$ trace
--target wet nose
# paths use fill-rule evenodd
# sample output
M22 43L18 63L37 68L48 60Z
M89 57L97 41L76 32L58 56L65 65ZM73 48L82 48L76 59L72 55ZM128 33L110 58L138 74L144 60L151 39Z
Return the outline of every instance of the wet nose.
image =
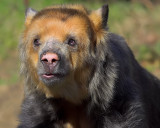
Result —
M41 61L48 64L52 64L60 60L59 59L59 58L57 54L55 53L47 53L43 55L41 59Z

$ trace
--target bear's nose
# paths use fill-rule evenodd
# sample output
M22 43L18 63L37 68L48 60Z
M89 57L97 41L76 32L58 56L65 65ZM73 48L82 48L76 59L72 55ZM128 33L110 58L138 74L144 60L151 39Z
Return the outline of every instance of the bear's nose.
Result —
M59 59L59 58L57 54L55 53L47 53L43 55L41 59L41 61L47 64L52 64L60 60Z

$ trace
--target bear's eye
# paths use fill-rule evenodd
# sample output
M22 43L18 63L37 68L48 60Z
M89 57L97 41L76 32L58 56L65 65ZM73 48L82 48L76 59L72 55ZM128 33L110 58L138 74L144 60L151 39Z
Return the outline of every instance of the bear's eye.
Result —
M69 39L68 44L68 45L73 47L77 45L76 41L73 39Z
M38 47L40 44L39 39L34 39L34 42L33 43L35 47Z

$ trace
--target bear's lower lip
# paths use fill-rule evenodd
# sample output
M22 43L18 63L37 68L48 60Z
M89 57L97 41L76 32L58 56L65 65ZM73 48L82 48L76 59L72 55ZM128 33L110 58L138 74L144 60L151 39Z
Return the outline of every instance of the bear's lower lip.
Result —
M42 74L42 77L46 79L61 78L65 76L61 74Z
M43 74L42 76L45 78L50 79L54 77L54 75L52 74Z

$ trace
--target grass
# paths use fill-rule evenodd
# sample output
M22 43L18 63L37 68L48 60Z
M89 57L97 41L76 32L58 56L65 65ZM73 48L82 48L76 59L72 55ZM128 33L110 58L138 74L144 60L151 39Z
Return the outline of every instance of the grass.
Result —
M159 14L160 10L160 6L156 6L153 10L150 10L141 5L136 3L134 4L124 3L120 2L110 3L110 9L109 20L108 24L111 32L114 32L124 36L130 46L134 52L138 61L149 70L153 72L159 70L160 70L160 34L159 36L160 30L159 28L160 22ZM15 0L14 1L8 0L1 0L0 9L1 14L0 15L0 21L1 25L0 34L0 85L9 85L17 83L19 77L18 72L19 63L18 62L18 52L17 45L19 41L20 35L24 28L23 23L24 25L25 13L25 7L23 1ZM36 1L30 0L30 4L29 6L37 10L39 10L47 6L56 4L75 3L81 3L90 9L97 9L105 3L95 2L90 3L85 1L75 0L42 0ZM6 63L12 63L8 65Z

